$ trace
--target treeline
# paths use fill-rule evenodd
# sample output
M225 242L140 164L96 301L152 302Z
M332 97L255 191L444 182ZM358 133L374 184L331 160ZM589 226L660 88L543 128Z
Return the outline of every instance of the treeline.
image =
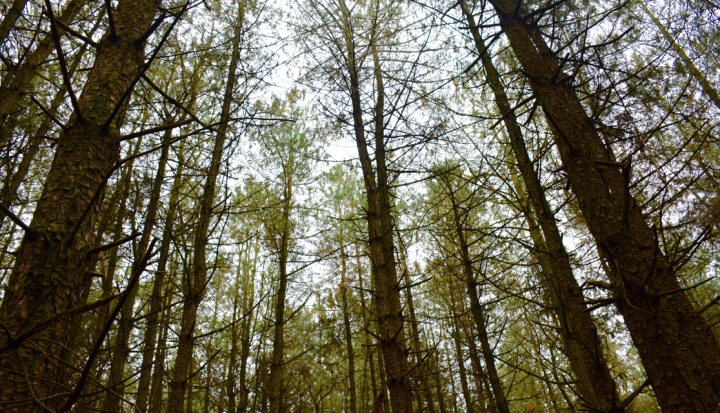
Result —
M424 1L304 0L285 4L259 1L14 0L0 6L0 412L346 412L350 413L673 412L716 412L720 406L720 296L718 248L720 229L720 60L720 12L710 0L674 2L560 0Z

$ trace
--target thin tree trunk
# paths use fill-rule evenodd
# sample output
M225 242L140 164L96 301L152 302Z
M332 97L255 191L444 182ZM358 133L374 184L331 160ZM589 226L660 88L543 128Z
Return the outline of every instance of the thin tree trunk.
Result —
M285 340L284 333L286 321L285 313L288 278L287 263L288 263L290 228L290 220L292 204L293 185L291 171L284 176L283 201L281 223L280 243L277 247L279 258L278 268L279 272L278 287L276 295L275 312L274 317L273 348L267 388L268 392L270 413L278 413L284 410L284 366Z
M408 375L409 369L406 350L404 346L404 321L394 253L394 237L385 153L384 120L384 88L378 53L373 40L371 42L377 100L375 106L375 168L373 165L366 142L360 92L360 81L354 47L353 33L348 10L344 0L339 0L343 20L349 75L355 137L364 178L368 204L367 216L372 273L375 278L375 293L379 332L379 340L388 379L388 386L393 413L411 413L413 396Z
M412 334L412 339L415 355L415 363L419 366L423 363L423 358L421 354L421 350L420 333L416 316L411 288L406 288L407 304L408 310L410 317L410 322ZM427 365L423 365L422 367L416 367L417 373L424 397L427 404L427 412L431 413L435 413L435 407L430 386L428 379L428 370ZM411 280L405 254L406 248L398 231L398 238L400 245L400 255L402 263L404 283L408 286L411 284ZM422 403L419 403L418 408L422 410ZM418 398L421 393L418 392Z
M255 278L258 266L259 242L257 239L254 245L254 255L252 261L252 268L250 269L248 278L245 280L246 284L244 290L243 304L244 318L241 331L241 347L239 377L240 398L237 413L244 413L247 411L249 402L249 389L247 385L247 367L251 349L252 341L252 334L255 329L254 326L258 317L253 317L254 312L252 310L255 305Z
M2 21L0 21L0 47L4 44L10 32L14 27L17 21L22 14L23 9L27 3L27 0L14 0L12 4L5 11L5 15Z
M583 215L607 265L617 308L624 318L659 402L665 412L710 412L716 410L720 393L720 353L716 339L680 284L671 260L661 252L655 234L630 193L631 164L629 159L623 163L615 162L597 131L593 121L586 113L566 74L534 26L525 22L523 12L510 0L498 0L494 4L501 27L524 70L527 79L554 132L553 137Z
M222 110L212 153L211 162L207 171L207 176L200 201L200 209L194 237L194 249L191 273L188 280L180 327L177 353L170 388L170 393L168 401L168 412L173 413L181 411L185 394L194 341L193 337L196 321L197 311L204 296L207 279L207 267L206 256L210 224L212 217L218 175L219 175L228 126L231 116L231 107L234 90L237 82L237 68L239 63L241 34L244 17L245 1L240 1L236 18L232 43L232 49L225 92L223 97Z
M153 371L151 379L151 384L149 402L149 413L161 413L163 410L162 399L163 401L163 378L166 374L165 369L166 346L170 321L170 313L169 296L166 300L165 311L161 320L157 320L159 324L162 323L163 327L160 333L157 346Z
M173 184L170 192L169 205L165 221L157 270L154 277L149 309L144 337L143 355L141 365L141 370L138 383L138 393L136 399L136 407L143 413L147 410L147 406L152 373L153 358L157 338L160 316L163 299L162 294L167 270L167 266L178 202L178 193L181 185L184 166L183 151L183 144L179 150L178 166L176 170ZM157 209L161 193L169 151L169 142L172 137L172 132L166 132L163 138L163 145L158 165L158 169L153 184L146 220L146 227L151 218L154 225L156 219Z
M340 239L341 269L341 280L340 291L342 303L343 322L346 342L346 348L348 359L348 376L350 413L357 413L357 393L355 379L355 372L354 357L352 341L352 332L349 313L347 293L348 282L346 275L347 270L345 244L341 228Z
M458 365L461 384L461 388L466 407L466 413L474 413L474 403L472 399L467 378L467 372L464 363L465 359L462 350L459 329L457 325L460 322L456 319L459 317L455 311L453 311L453 320L451 321L453 324L453 338L456 356L456 360ZM451 296L450 300L455 300Z
M681 47L663 24L647 6L644 1L640 0L638 2L641 7L658 29L662 35L679 56L690 73L701 86L703 90L716 106L720 110L720 95L707 78L697 67L693 61L687 54L683 48Z
M447 177L442 177L446 182L446 189L452 208L455 230L459 245L459 251L461 256L463 273L466 285L466 289L470 302L471 313L477 329L478 338L481 345L481 349L485 363L488 378L491 384L494 399L499 413L510 413L509 406L506 399L502 384L497 371L492 346L490 346L483 307L480 302L477 290L477 283L469 251L468 243L465 237L465 230L463 227L463 218L461 215L460 206L455 196L455 190Z
M121 407L121 399L124 393L124 386L123 379L126 361L130 353L129 341L133 322L135 298L137 294L137 287L131 290L122 309L114 344L111 349L111 363L107 386L106 400L104 409L113 412L119 411ZM121 239L123 224L127 210L127 201L129 197L132 172L134 162L130 161L126 165L122 183L123 191L121 202L121 208L118 212L117 224L114 241ZM108 272L114 272L117 264L118 247L114 247L111 252L111 257L108 267ZM141 139L135 143L135 154L141 145ZM140 247L137 251L146 251L148 243ZM137 203L129 209L133 211L139 210Z

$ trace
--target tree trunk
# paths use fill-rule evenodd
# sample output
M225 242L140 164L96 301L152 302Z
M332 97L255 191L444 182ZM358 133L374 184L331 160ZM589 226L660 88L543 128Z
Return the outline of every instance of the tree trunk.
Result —
M474 413L475 410L467 378L467 372L464 363L465 359L462 350L459 330L457 325L459 322L457 317L459 317L453 309L453 314L454 316L452 321L453 325L453 339L455 348L456 358L458 366L461 383L461 388L466 407L466 413ZM450 299L455 300L452 296Z
M340 239L341 269L341 281L340 290L342 306L342 311L346 345L346 349L348 358L348 377L350 413L357 413L357 393L355 379L355 372L354 357L352 341L352 332L349 313L347 294L348 281L346 275L347 270L345 244L341 228Z
M573 89L569 76L565 73L535 27L525 22L512 0L498 0L494 4L501 27L524 70L526 77L554 132L553 137L583 215L607 265L618 310L623 316L636 346L661 407L667 412L710 412L716 410L720 393L720 353L715 337L678 282L672 261L660 251L654 233L630 193L630 160L620 164L614 161Z
M239 5L232 43L232 49L225 92L223 97L222 110L212 153L211 162L207 171L207 176L200 201L200 209L194 237L194 249L191 274L189 275L182 315L175 364L170 385L170 392L168 400L168 413L181 412L187 384L189 370L194 342L194 335L197 311L204 296L207 279L207 267L206 256L210 223L212 219L217 180L220 170L228 125L230 120L232 99L237 79L236 73L239 61L241 32L244 16L245 1L241 1Z
M407 288L406 291L408 312L410 316L410 322L412 334L412 339L415 355L415 362L418 367L415 368L426 403L426 409L428 413L435 413L435 407L432 394L432 390L428 381L429 370L427 365L420 366L423 362L421 351L420 333L418 325L418 321L415 314L415 310L411 288ZM411 280L405 254L406 248L398 230L398 238L400 245L400 254L402 265L404 282L407 286L411 285ZM417 408L424 410L420 402Z
M545 275L541 277L541 283L551 298L560 323L565 352L578 382L578 388L586 405L603 412L622 412L614 383L604 357L595 325L584 303L585 299L574 275L554 216L527 150L520 127L506 95L504 86L481 37L473 16L466 4L462 2L461 7L470 28L478 53L482 53L481 60L487 78L495 97L495 101L503 119L523 182L536 216L542 229L544 237L536 233L532 235L541 262ZM530 210L522 208L530 224L533 221ZM525 192L520 188L519 194Z
M491 384L493 395L499 413L510 413L509 406L506 399L502 384L497 371L492 346L490 346L483 306L480 302L477 290L477 283L469 251L468 243L465 236L465 229L463 226L464 219L461 215L460 206L455 196L455 190L447 177L442 177L445 181L447 194L451 203L456 235L458 240L460 257L462 261L462 267L466 284L466 290L470 301L471 313L477 329L478 338L481 344L481 349L487 371L488 378Z
M147 410L148 399L151 380L154 354L163 299L162 293L166 277L170 246L173 234L174 223L177 211L178 194L182 180L184 161L182 154L183 150L183 144L178 151L179 155L178 164L170 194L168 211L165 220L165 226L163 233L157 270L154 277L149 310L147 317L147 325L145 330L142 362L138 385L138 393L136 399L136 407L143 413ZM146 227L148 222L155 223L157 208L161 193L169 151L169 142L172 137L172 133L168 131L163 138L164 147L162 148L157 171L153 184L146 220Z
M284 410L284 364L285 342L284 332L286 322L285 313L288 278L287 263L288 263L290 228L290 219L292 204L293 185L291 172L284 177L282 216L280 239L280 243L277 247L277 252L279 256L279 276L276 297L273 331L273 348L269 375L267 387L268 391L270 413L278 413Z
M0 311L0 320L6 328L0 335L0 343L9 343L9 334L16 335L26 326L32 326L77 306L88 269L89 258L86 254L92 244L91 238L99 204L93 197L118 158L119 116L105 126L117 106L123 107L127 103L118 101L132 86L144 59L144 43L138 43L150 26L157 7L156 0L121 0L114 14L118 37L106 34L100 43L96 59L78 102L82 115L75 113L58 140L57 151L30 224L31 232L26 232L18 252L14 269L10 277ZM62 351L62 346L72 335L70 319L58 323L36 335L33 346L22 346L0 356L0 409L22 408L23 412L60 407L66 397L55 397L60 391L57 384L68 381L68 373L55 362ZM87 217L83 212L89 207Z
M647 6L644 1L640 0L638 3L651 20L656 26L662 35L678 55L690 73L701 86L706 95L711 99L718 109L720 109L720 95L707 78L698 68L682 47L681 47L663 24Z
M412 391L408 377L407 351L404 347L404 321L394 252L393 227L385 154L384 119L384 89L377 48L371 44L374 66L374 73L377 96L375 107L375 168L368 151L362 115L359 75L355 60L354 40L349 13L344 0L340 0L343 19L350 85L350 96L352 104L354 132L363 174L368 204L367 216L372 273L375 278L375 292L379 331L379 342L388 379L388 386L393 413L412 413Z

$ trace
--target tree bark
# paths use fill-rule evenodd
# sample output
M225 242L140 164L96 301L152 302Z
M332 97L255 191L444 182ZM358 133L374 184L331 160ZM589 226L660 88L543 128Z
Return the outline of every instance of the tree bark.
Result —
M26 326L32 326L77 306L88 269L89 258L87 252L92 244L93 226L96 220L99 203L94 195L119 157L119 115L105 126L117 107L123 108L127 102L119 101L133 85L144 59L144 42L138 43L149 28L157 7L156 0L120 0L115 13L116 38L107 33L100 42L96 59L78 102L82 115L74 113L58 141L56 155L45 182L44 189L38 201L30 228L23 238L0 310L0 320L7 329L0 333L0 342L7 343ZM0 356L0 408L28 411L36 411L59 407L64 401L57 384L66 382L68 375L55 359L62 353L62 344L70 339L72 321L66 319L35 335L32 346L24 345ZM89 214L83 213L89 206Z

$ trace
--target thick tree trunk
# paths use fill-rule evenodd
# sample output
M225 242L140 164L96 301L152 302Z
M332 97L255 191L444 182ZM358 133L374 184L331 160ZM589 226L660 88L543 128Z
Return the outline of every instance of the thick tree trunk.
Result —
M105 126L118 105L123 106L127 103L118 101L132 86L144 59L144 43L138 43L149 28L157 7L156 0L121 0L114 14L117 37L106 34L100 43L96 59L78 102L82 115L75 113L58 140L56 155L47 177L30 226L31 232L26 233L18 252L15 267L10 277L0 311L0 320L6 328L0 335L0 343L7 343L24 328L33 326L77 305L88 269L89 258L86 254L92 244L92 238L99 202L92 198L119 157L119 115ZM40 332L31 341L33 345L23 345L0 356L0 408L31 411L57 407L66 400L59 396L58 384L68 381L68 375L55 359L62 353L62 344L70 340L72 320L66 320ZM84 212L89 206L87 217Z
M622 412L614 383L604 357L595 325L584 303L585 299L574 275L553 213L526 148L520 127L506 95L504 86L481 37L473 16L466 4L461 2L461 7L469 26L484 69L506 128L521 177L544 236L534 234L533 240L541 255L540 260L547 274L541 277L541 283L551 298L561 326L564 348L572 369L578 380L578 388L586 405L603 412ZM532 221L531 212L523 208L525 215Z
M615 162L583 107L571 84L571 78L561 70L559 63L547 46L535 27L528 23L511 0L499 0L494 3L501 27L521 65L534 94L554 131L554 139L583 215L607 265L617 306L624 318L659 402L665 412L711 412L717 409L720 392L720 353L716 339L678 281L671 260L661 252L653 232L629 191L630 161L621 164Z

